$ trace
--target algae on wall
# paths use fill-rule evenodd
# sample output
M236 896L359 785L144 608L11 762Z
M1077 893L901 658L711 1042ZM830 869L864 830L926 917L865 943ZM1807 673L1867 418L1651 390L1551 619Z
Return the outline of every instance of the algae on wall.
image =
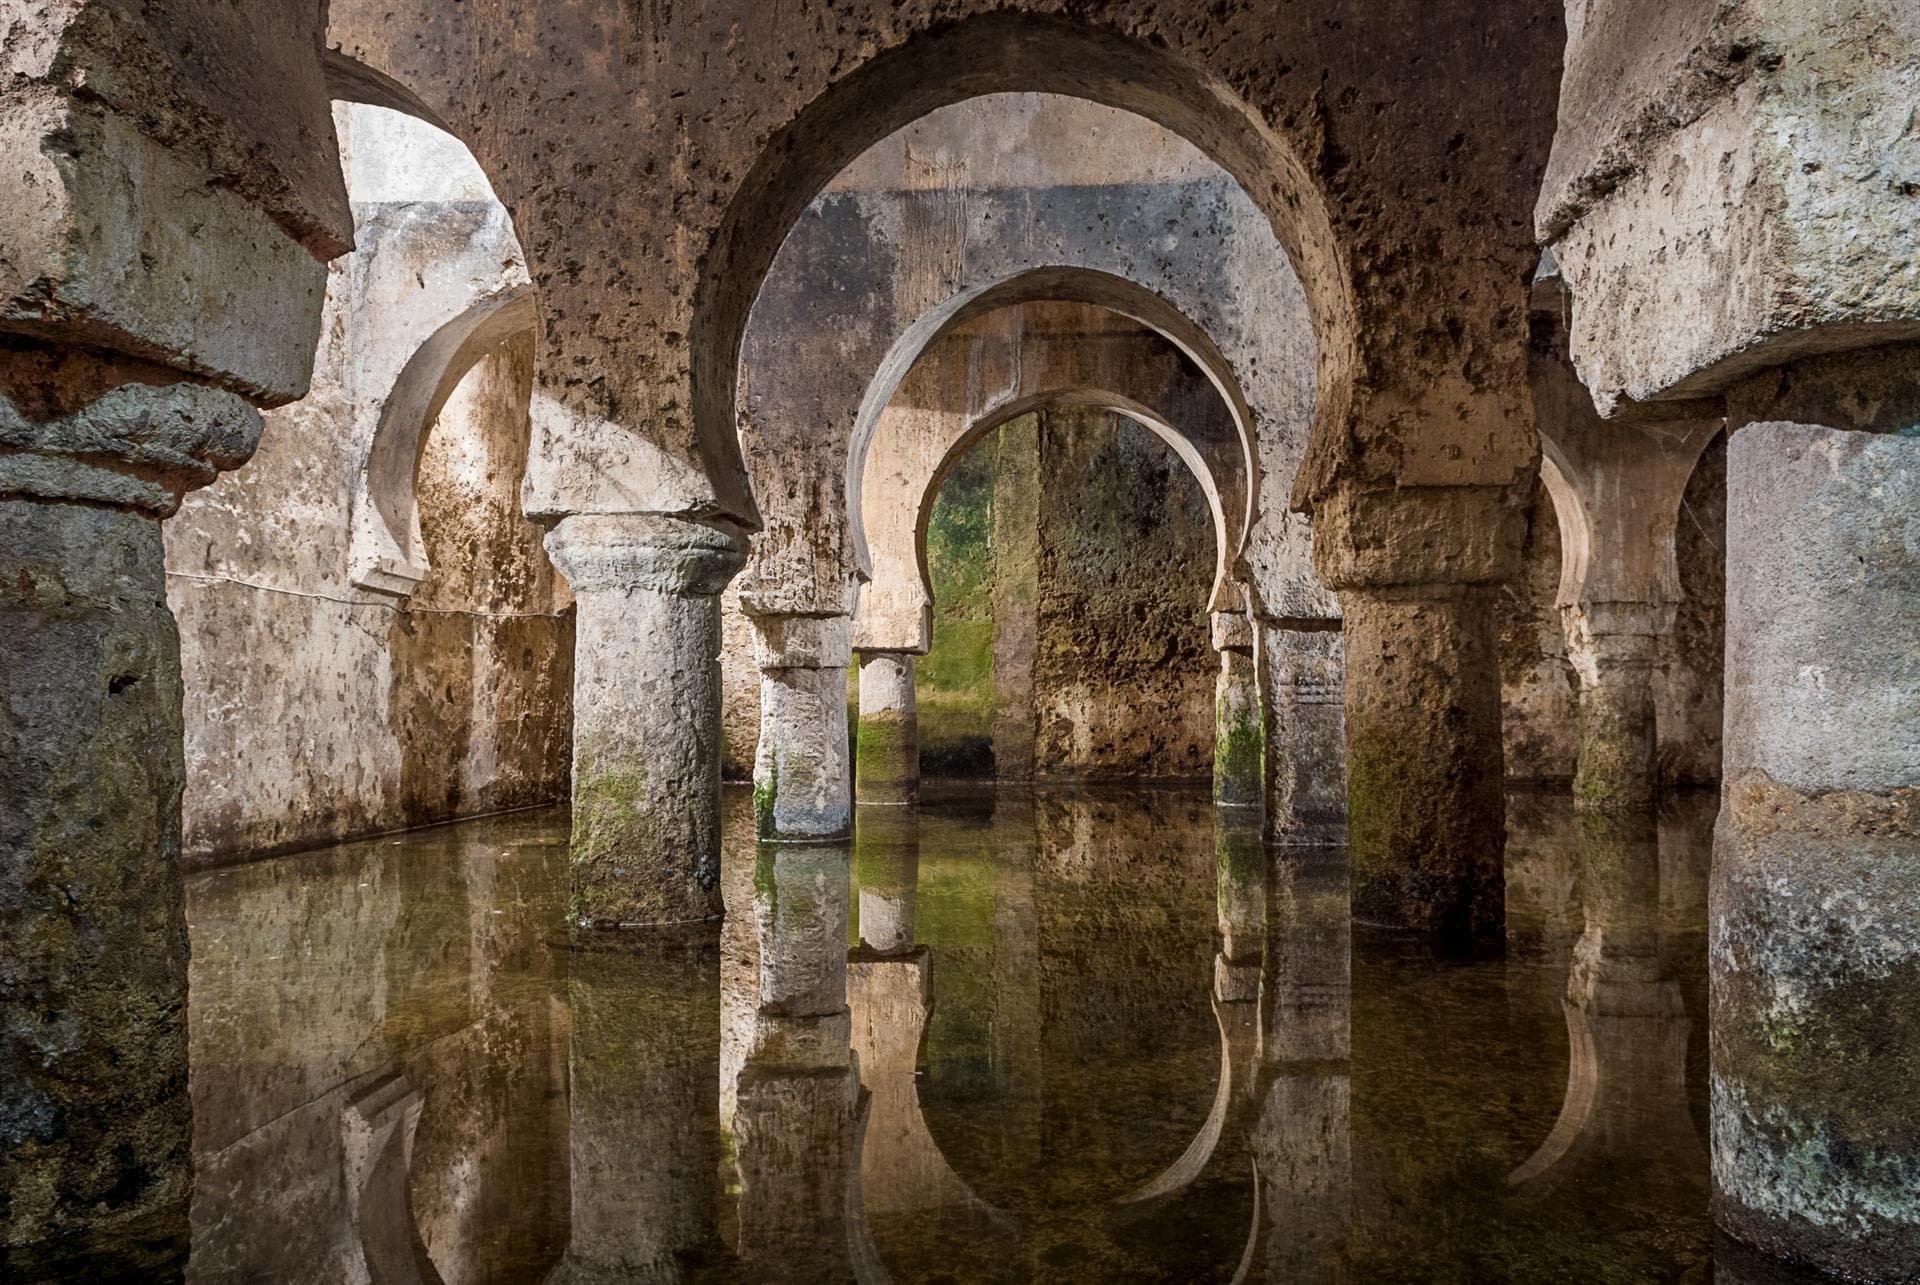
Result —
M1216 558L1211 514L1198 481L1172 451L1146 429L1104 411L1061 410L1020 417L981 439L945 478L929 516L927 554L934 598L931 652L920 662L917 686L923 771L927 776L1072 777L1207 777L1213 756L1213 656L1205 611Z

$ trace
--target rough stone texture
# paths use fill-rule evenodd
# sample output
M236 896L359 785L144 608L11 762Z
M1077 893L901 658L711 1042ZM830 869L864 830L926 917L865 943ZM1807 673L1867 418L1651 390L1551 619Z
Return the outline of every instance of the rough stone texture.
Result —
M450 136L390 111L342 106L336 113L360 246L332 267L314 388L302 402L271 413L262 448L249 467L191 497L167 529L170 602L181 619L189 774L185 828L189 864L230 861L335 839L564 798L568 752L572 636L567 594L540 548L541 530L519 516L518 489L526 468L533 359L529 318L516 338L482 327L462 331L467 343L436 348L437 335L455 318L525 281L510 223L471 158ZM390 531L381 504L396 514L386 557L369 559L365 536Z
M1599 405L1722 389L1755 370L1824 351L1913 337L1920 324L1919 144L1909 120L1920 64L1920 14L1902 0L1851 0L1813 6L1789 0L1689 1L1602 0L1570 7L1558 130L1535 212L1541 240L1550 243L1575 293L1572 348L1575 363Z
M1244 807L1261 804L1265 785L1265 723L1250 637L1247 649L1230 647L1219 650L1219 669L1215 681L1214 799L1222 805Z
M573 769L573 880L569 914L575 923L608 926L716 918L723 910L719 890L719 592L745 559L745 540L738 530L643 515L620 517L579 516L563 520L547 537L547 549L576 597Z
M1498 601L1503 750L1508 778L1528 782L1571 782L1578 752L1578 679L1567 658L1567 644L1557 597L1562 571L1562 555L1557 516L1549 492L1542 486L1529 509L1520 576L1500 587Z
M1343 593L1349 816L1355 918L1374 924L1426 932L1450 950L1496 950L1503 937L1502 784L1498 694L1488 590L1473 586L1430 586Z
M1102 410L1125 416L1166 442L1200 483L1215 537L1216 562L1208 589L1214 610L1238 608L1243 595L1238 583L1252 465L1232 409L1215 384L1183 350L1154 330L1108 308L1063 303L1029 303L987 312L956 325L924 349L874 424L859 476L859 526L869 571L856 620L858 646L920 651L926 649L932 596L925 545L930 510L940 492L940 485L973 444L998 427L1035 408ZM1304 589L1268 584L1270 597L1304 596ZM1306 575L1304 550L1294 570Z
M14 1247L58 1239L77 1243L144 1220L162 1237L185 1230L191 1119L187 1096L187 936L179 869L182 780L179 649L161 581L160 525L150 516L106 508L0 499L0 636L7 646L0 681L0 1041L0 1267Z
M1034 691L1037 728L1034 772L1037 777L1207 779L1214 763L1212 677L1217 667L1205 611L1214 537L1200 487L1179 460L1132 423L1108 415L1068 409L1038 416L1040 447L1039 563Z
M754 776L757 835L763 840L816 842L852 837L852 766L850 761L847 698L851 621L845 616L824 617L755 615L756 661L762 674L761 721Z
M1920 441L1775 421L1744 426L1733 437L1728 456L1727 783L1715 842L1710 943L1714 1208L1719 1225L1770 1253L1857 1279L1904 1279L1920 1256L1920 1140L1908 1093L1920 1051L1912 1001L1920 960L1920 561Z
M1317 498L1337 482L1510 485L1523 478L1532 449L1524 408L1522 279L1535 254L1524 212L1543 162L1562 27L1559 13L1450 0L1409 13L1351 1L1328 8L1131 0L1088 14L1066 0L1031 0L1016 11L986 0L898 4L873 0L836 12L828 39L811 9L744 10L733 4L649 8L592 0L526 13L491 2L465 6L344 0L331 8L330 40L416 93L474 147L517 215L547 311L540 388L543 460L534 508L550 512L619 507L753 516L736 453L736 358L756 291L790 227L837 170L885 133L964 96L1041 88L1143 112L1210 154L1253 195L1294 257L1320 338L1322 364L1314 465L1302 493ZM644 211L635 210L630 179L641 172L659 187ZM548 184L545 157L569 156L573 181ZM559 61L528 50L593 49L594 55Z
M325 10L269 8L240 13L219 0L172 0L135 7L109 0L69 0L63 4L9 7L1 66L8 82L8 119L0 136L9 182L0 222L0 330L152 360L271 405L301 396L308 380L327 261L352 245L352 224L338 168L320 56Z
M855 796L858 803L907 804L917 801L920 777L920 743L915 685L917 657L910 652L862 651L859 674L859 715L855 767Z
M1314 629L1261 622L1256 670L1266 719L1265 755L1266 823L1272 841L1292 845L1343 844L1347 842L1348 782L1344 679L1344 636L1341 629L1321 620Z
M168 529L169 596L182 622L190 786L185 800L188 863L228 862L346 837L565 798L571 718L572 623L566 590L540 547L541 531L518 515L517 487L524 468L530 352L524 343L500 350L474 367L439 415L416 464L426 577L406 600L359 590L350 582L345 534L354 455L352 434L335 434L334 402L288 408L252 467L197 495Z

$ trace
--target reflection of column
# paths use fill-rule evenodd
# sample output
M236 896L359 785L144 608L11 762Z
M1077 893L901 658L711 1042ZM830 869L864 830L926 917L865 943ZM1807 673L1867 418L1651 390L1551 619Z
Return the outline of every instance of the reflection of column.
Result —
M246 460L259 437L261 415L235 394L188 384L129 383L106 361L15 351L0 361L0 441L27 449L0 452L0 655L0 981L0 1093L8 1120L0 1141L0 1243L21 1244L163 1212L185 1240L191 1124L187 1087L187 930L179 864L184 760L179 638L165 594L161 524L186 492Z
M858 935L861 948L881 956L911 952L915 943L915 912L919 867L919 815L915 809L862 812L858 823L854 852L855 871L859 887Z
M1340 620L1261 620L1257 666L1267 718L1265 754L1267 824L1273 842L1290 845L1344 844L1347 840L1347 782L1344 704L1343 642Z
M715 1091L719 1063L718 926L689 925L640 933L591 934L571 954L567 984L571 1013L569 1132L572 1204L570 1237L565 1258L550 1280L557 1282L678 1279L718 1253L718 1168L721 1160Z
M1352 1219L1350 912L1344 861L1293 849L1276 853L1269 872L1268 941L1262 1002L1263 1107L1254 1129L1253 1146L1261 1207L1246 1267L1274 1282L1340 1281Z
M920 772L919 741L915 684L916 656L908 652L862 651L860 664L855 796L859 803L892 804L912 803L918 798Z
M739 1253L757 1280L844 1279L861 1273L868 1252L861 1220L858 1161L866 1105L850 1044L851 1026L847 1004L848 852L845 847L765 847L760 850L755 879L755 915L760 937L759 1001L751 1046L737 1085L734 1128L739 1178Z
M1914 1005L1920 978L1920 557L1920 440L1772 421L1740 428L1729 441L1725 786L1712 863L1710 949L1714 1211L1719 1226L1768 1251L1857 1279L1903 1279L1920 1257L1920 1114L1914 1110L1912 1078L1920 1053ZM1876 400L1883 385L1857 384L1830 404ZM1912 355L1901 370L1911 387Z
M757 662L761 671L761 721L755 765L754 792L757 833L762 840L819 842L847 838L851 831L851 786L846 718L847 668L851 661L849 617L753 614Z
M1242 612L1216 612L1213 616L1213 643L1220 656L1220 669L1216 679L1215 715L1214 800L1224 806L1259 806L1262 800L1265 731L1261 699L1255 675L1253 625Z
M1579 815L1575 821L1585 928L1573 951L1563 1005L1569 1037L1569 1072L1562 1109L1547 1140L1509 1179L1515 1185L1562 1179L1587 1163L1628 1164L1652 1182L1682 1180L1697 1172L1700 1147L1687 1106L1685 1081L1689 1025L1678 981L1671 972L1661 933L1661 868L1656 817L1650 812Z
M745 541L737 531L659 515L578 515L565 518L547 537L547 550L576 596L571 915L580 924L598 926L675 922L718 917L722 909L718 885L719 701L719 592L744 561Z

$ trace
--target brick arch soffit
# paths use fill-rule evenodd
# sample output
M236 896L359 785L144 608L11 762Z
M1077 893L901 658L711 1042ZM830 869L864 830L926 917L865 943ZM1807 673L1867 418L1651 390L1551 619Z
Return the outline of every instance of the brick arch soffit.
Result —
M709 469L725 469L751 495L738 434L740 360L752 306L785 238L818 193L862 152L925 115L969 99L998 93L1037 92L1080 98L1143 116L1196 146L1235 180L1267 217L1306 291L1320 358L1312 437L1317 442L1343 430L1355 359L1353 308L1343 274L1333 269L1337 240L1320 193L1293 149L1224 80L1170 50L1131 39L1113 29L1014 10L975 15L876 55L847 74L771 137L737 191L713 239L695 291L691 377L696 441Z

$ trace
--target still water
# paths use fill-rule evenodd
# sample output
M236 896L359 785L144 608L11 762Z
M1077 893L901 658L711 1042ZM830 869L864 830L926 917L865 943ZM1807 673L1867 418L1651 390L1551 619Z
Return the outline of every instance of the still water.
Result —
M189 878L196 1184L189 1280L282 1282L623 1280L1096 1281L1604 1281L1754 1279L1710 1230L1705 1112L1705 893L1713 798L1687 799L1652 818L1577 821L1562 797L1511 798L1506 958L1451 964L1350 923L1340 850L1262 851L1256 832L1197 793L975 791L933 795L918 809L864 807L854 848L755 847L745 793L728 796L724 926L567 938L565 814L526 813L327 849Z

